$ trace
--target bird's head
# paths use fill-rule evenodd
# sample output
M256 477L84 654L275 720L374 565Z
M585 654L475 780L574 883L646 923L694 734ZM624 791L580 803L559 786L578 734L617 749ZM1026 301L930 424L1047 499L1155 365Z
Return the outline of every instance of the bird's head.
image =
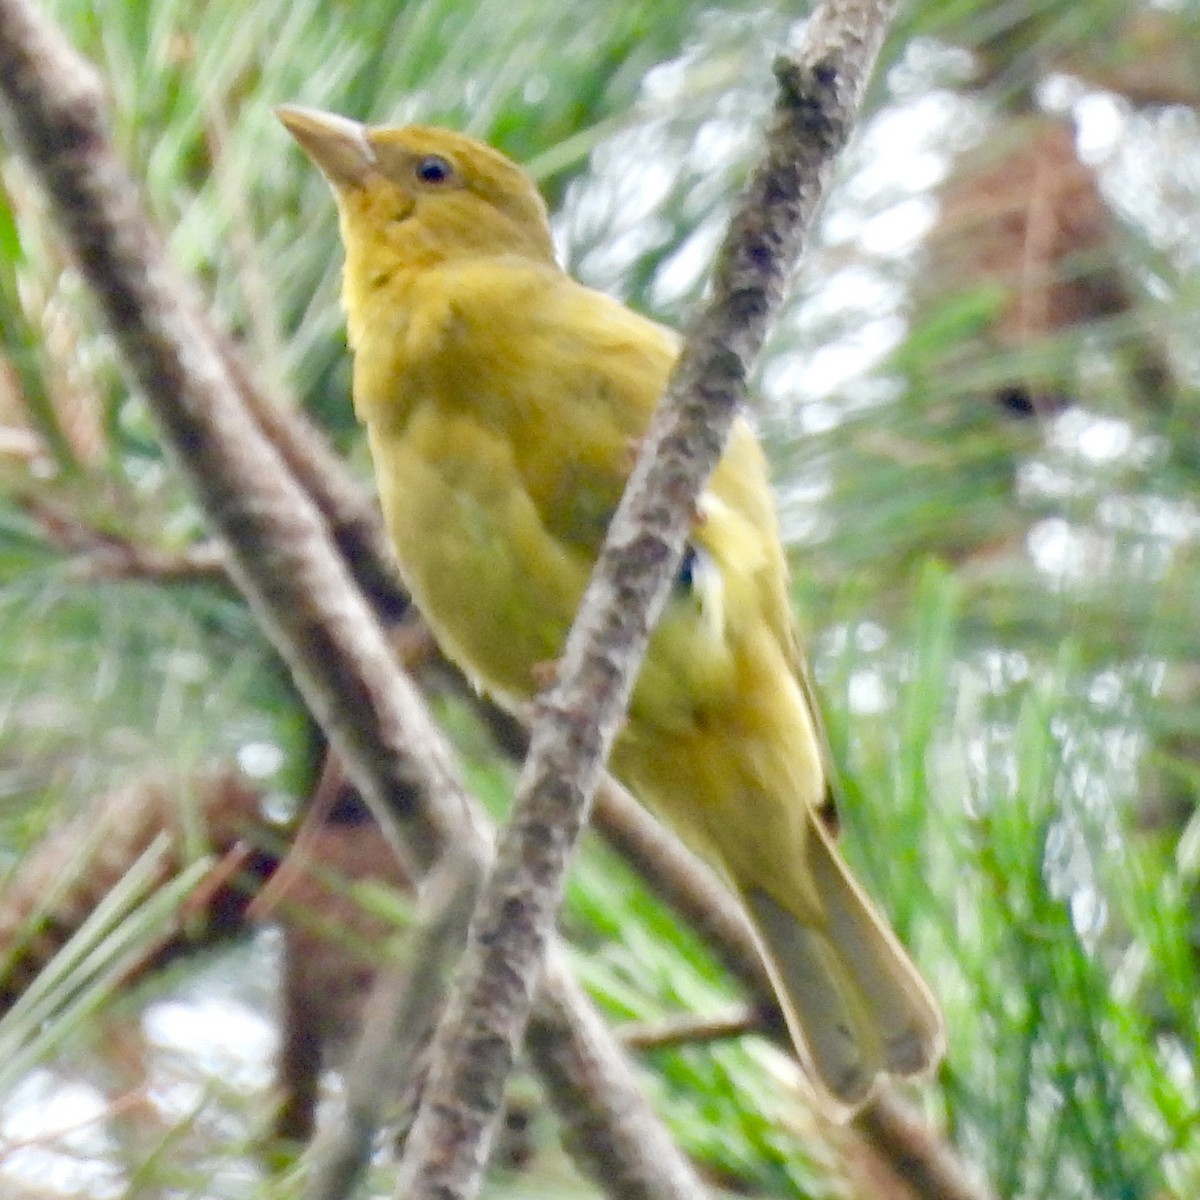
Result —
M477 140L449 130L423 126L371 127L335 114L294 106L279 106L274 112L328 180L336 196L348 258L363 257L379 263L397 259L418 268L465 256L513 254L553 264L554 252L545 204L530 178L508 158Z

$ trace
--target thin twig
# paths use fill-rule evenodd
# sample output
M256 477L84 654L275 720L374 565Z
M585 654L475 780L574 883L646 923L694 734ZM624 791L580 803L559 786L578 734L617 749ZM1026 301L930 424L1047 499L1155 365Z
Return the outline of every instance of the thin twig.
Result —
M130 579L148 580L166 584L198 582L228 583L223 550L212 541L200 541L176 550L147 545L101 527L78 510L50 501L31 488L16 495L16 500L36 523L47 542L57 550L71 556L66 570L73 581L85 583Z
M893 0L830 0L812 17L799 58L778 64L780 92L763 159L739 205L714 273L713 295L688 339L642 448L559 664L557 683L540 700L514 811L476 913L458 984L435 1039L431 1075L404 1156L397 1193L409 1200L467 1200L477 1194L500 1113L504 1085L524 1035L546 946L552 935L566 871L617 730L654 620L666 600L700 490L715 464L743 394L744 383L821 199L836 154L846 140L894 7Z
M641 1051L679 1047L735 1038L762 1030L761 1013L744 1006L714 1017L698 1017L690 1014L650 1021L630 1022L619 1027L617 1033L626 1049Z

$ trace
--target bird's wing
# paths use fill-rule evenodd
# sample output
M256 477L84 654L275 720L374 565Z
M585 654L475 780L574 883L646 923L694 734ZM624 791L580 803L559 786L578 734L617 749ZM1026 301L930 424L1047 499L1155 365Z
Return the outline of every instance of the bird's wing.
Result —
M408 373L399 390L415 395L429 389L434 374L438 396L460 396L462 407L509 445L516 472L548 535L592 558L598 551L653 410L677 353L677 336L604 295L580 285L555 268L514 258L474 260L422 274L416 286L420 322L411 322L385 373L393 396L399 374Z
M568 453L559 454L549 477L543 474L550 465L548 454L538 454L525 473L548 530L596 555L631 470L638 449L678 352L678 336L610 298L563 276L557 287L545 296L539 316L545 319L545 331L538 369L552 375L573 402L569 412L546 420L572 439Z
M831 746L790 598L788 565L782 545L766 461L760 445L747 423L740 419L734 424L724 458L714 475L711 487L722 502L735 510L745 520L746 538L754 540L754 587L761 617L771 630L782 658L796 679L808 709L824 767L825 793L817 811L831 833L837 830L837 780Z

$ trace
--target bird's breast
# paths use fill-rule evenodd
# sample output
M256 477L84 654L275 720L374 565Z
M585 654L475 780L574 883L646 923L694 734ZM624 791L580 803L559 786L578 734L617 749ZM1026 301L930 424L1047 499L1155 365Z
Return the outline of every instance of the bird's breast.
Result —
M521 476L509 442L470 413L416 404L403 424L371 423L369 433L385 516L406 584L443 648L477 684L513 708L536 691L535 668L556 658L587 579L587 559L548 533Z

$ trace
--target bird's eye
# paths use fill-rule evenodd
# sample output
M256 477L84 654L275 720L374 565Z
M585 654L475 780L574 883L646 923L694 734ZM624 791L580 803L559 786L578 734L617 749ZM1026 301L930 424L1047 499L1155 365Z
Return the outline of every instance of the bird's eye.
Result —
M449 161L440 155L425 155L416 162L415 173L418 179L423 183L435 185L448 181L453 176L453 168Z

